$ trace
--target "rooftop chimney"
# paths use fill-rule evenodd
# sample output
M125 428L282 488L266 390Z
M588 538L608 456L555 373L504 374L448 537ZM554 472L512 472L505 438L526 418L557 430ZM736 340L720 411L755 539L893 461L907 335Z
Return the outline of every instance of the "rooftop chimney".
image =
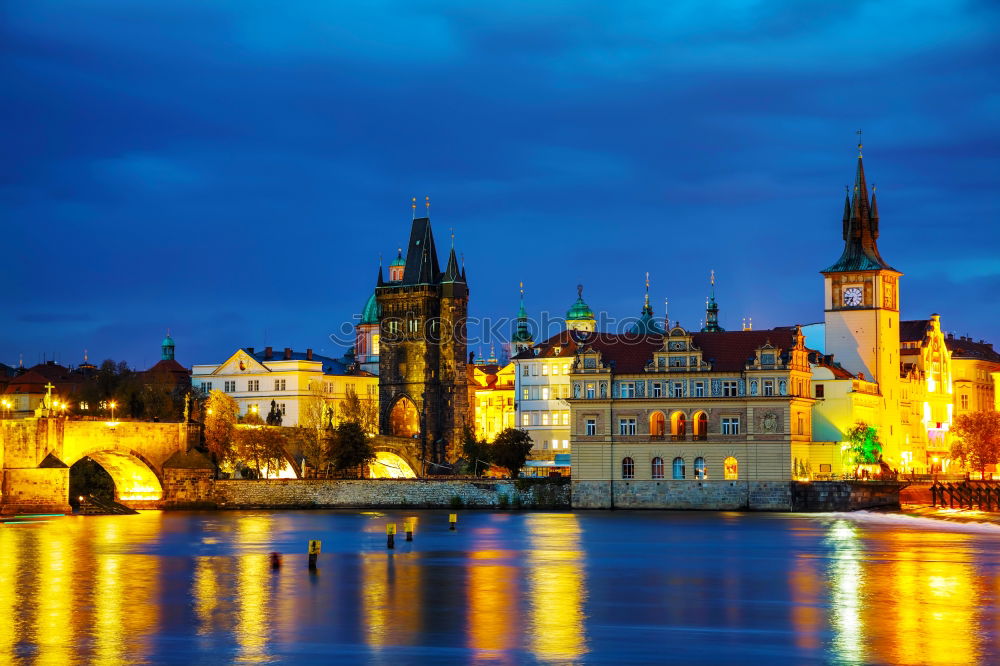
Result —
M271 346L266 346L265 349L264 354L264 358L265 360L269 360L273 358L273 350Z
M308 360L312 360L313 352L312 348L307 348L306 353L306 359Z
M292 357L292 349L290 348L284 348L284 359L289 361Z
M254 353L254 347L247 347L247 352L251 355L255 354Z

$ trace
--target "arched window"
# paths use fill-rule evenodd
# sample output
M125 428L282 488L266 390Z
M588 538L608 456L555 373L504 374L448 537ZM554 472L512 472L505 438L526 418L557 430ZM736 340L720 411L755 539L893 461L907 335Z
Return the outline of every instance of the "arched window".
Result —
M678 480L683 480L685 477L685 465L683 457L675 457L672 464L673 468L673 479Z
M671 433L674 440L682 440L686 433L686 415L682 412L674 412L671 417Z
M630 479L634 478L634 460L630 457L625 457L622 461L622 479Z
M724 461L724 478L727 480L734 480L738 479L738 463L735 457L729 456Z
M693 419L694 436L696 440L706 440L708 431L708 418L706 412L697 412Z
M703 457L697 457L694 462L694 475L695 479L703 480L707 478L705 460Z
M662 457L654 457L651 464L652 472L652 479L664 479L664 465Z
M651 414L649 418L650 436L663 436L665 433L665 417L662 412L656 411Z

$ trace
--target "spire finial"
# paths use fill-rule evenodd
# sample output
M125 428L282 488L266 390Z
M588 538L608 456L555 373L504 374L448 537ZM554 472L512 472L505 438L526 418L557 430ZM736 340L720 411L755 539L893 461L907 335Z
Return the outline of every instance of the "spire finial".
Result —
M412 215L413 219L416 219L416 197L412 197L411 201Z
M650 281L649 272L647 271L645 275L645 306L649 307L649 293Z
M669 314L668 309L669 303L669 299L665 297L664 302L664 313L665 331L669 332L670 326Z
M524 285L523 280L519 282L519 289L521 298L523 299L524 291Z
M426 216L429 217L430 203L430 198L429 196L425 196L425 200Z
M578 294L578 298L582 299L583 285L578 283L577 288Z
M863 149L862 137L863 133L861 129L859 129L855 132L858 136L858 145L857 143L858 151L858 157L861 158L862 156L862 147Z
M710 282L714 287L715 281L715 277L714 270L713 268L710 272Z
M451 248L454 249L455 243L454 244L455 239L455 235L453 226L449 228L450 232L451 244Z
M379 258L379 267L381 270L383 263L383 257L381 251L378 256Z
M86 349L84 349L84 362L87 363L88 361L88 350Z

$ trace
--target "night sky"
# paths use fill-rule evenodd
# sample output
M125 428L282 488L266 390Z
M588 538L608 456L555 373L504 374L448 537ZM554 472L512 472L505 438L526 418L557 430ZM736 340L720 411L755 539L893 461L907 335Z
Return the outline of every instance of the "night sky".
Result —
M863 129L867 182L878 183L882 256L900 271L903 319L941 314L944 329L1000 343L1000 245L997 182L1000 171L1000 6L993 2L572 2L268 2L7 1L0 10L0 139L0 211L4 232L0 362L31 364L54 355L63 363L116 358L144 368L158 360L160 338L171 329L182 364L221 361L241 345L338 351L328 337L359 313L374 285L380 252L387 262L408 239L411 197L430 196L437 246L446 253L452 226L469 275L472 316L513 316L523 278L528 312L565 314L582 282L588 304L614 318L638 315L648 270L656 316L669 296L671 318L695 328L702 319L710 269L717 271L722 326L735 329L748 314L757 328L822 320L822 269L840 257L844 185L853 181L858 128Z

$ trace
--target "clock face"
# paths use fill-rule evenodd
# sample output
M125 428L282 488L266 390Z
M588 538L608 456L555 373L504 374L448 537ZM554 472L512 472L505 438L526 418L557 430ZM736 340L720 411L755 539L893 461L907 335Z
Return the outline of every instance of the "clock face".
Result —
M846 287L843 292L843 305L849 307L856 307L862 305L863 293L861 287Z

